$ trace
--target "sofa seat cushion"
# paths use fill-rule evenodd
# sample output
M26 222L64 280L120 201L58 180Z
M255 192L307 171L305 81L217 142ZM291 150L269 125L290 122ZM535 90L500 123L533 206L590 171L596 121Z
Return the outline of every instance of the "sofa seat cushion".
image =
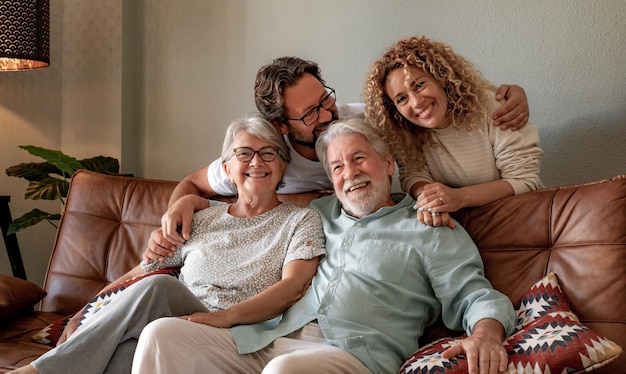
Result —
M0 357L0 372L4 372L13 369L26 365L41 355L48 351L52 347L36 343L31 340L32 335L39 331L46 326L62 317L60 314L49 312L30 311L4 320L0 324Z
M621 347L581 324L570 308L559 286L555 275L552 272L531 287L516 307L517 317L516 331L504 343L509 358L508 373L576 373L588 371L604 366L617 357L622 351ZM443 359L442 353L465 337L465 335L455 338L444 338L427 345L416 352L408 359L400 370L400 374L435 373L466 373L468 369L465 355L458 356L451 359Z

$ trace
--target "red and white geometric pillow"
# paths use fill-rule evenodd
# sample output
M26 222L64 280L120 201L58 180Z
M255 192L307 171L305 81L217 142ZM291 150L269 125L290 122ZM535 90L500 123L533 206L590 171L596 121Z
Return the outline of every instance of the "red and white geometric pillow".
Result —
M551 273L534 285L523 297L516 309L517 321L515 332L503 343L508 353L508 373L536 373L540 374L553 373L579 373L588 372L605 365L622 353L622 348L613 342L602 337L580 323L578 319L572 312L560 288L556 275ZM399 372L401 374L451 373L467 373L467 361L463 355L450 359L443 359L441 354L466 336L454 338L444 338L427 345L416 352L404 363Z
M142 279L155 274L167 274L178 277L179 273L179 268L165 268L153 271L137 276L126 281L107 291L98 294L81 310L82 314L79 324L79 328L87 319L100 311L116 299L119 294L124 290ZM73 314L62 318L52 323L41 330L30 338L35 342L55 347L68 322L75 315Z

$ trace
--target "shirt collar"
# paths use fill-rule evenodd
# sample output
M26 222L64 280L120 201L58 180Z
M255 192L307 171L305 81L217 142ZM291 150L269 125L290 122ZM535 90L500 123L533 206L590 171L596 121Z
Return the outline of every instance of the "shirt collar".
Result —
M337 201L340 207L341 216L345 217L353 221L370 221L386 215L399 209L406 207L411 207L415 204L415 200L407 193L405 193L403 198L399 202L395 204L390 206L386 206L381 208L375 212L361 218L357 218L352 216L343 209L339 200L337 198Z

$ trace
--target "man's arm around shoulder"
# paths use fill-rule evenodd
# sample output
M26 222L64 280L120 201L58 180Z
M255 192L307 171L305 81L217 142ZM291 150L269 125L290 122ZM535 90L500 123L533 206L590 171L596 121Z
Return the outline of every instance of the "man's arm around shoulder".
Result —
M151 261L162 261L163 257L171 257L178 247L182 245L189 238L192 220L195 210L188 208L190 205L176 204L183 196L191 195L206 198L217 195L209 185L208 176L208 167L205 167L188 175L176 186L171 195L168 204L168 209L161 218L161 226L151 232L148 244L148 248L144 251L143 260L148 263Z

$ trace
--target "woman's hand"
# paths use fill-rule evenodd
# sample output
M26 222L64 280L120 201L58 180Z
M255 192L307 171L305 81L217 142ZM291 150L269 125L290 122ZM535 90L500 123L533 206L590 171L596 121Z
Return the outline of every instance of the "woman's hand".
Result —
M174 202L168 209L161 219L161 226L151 232L147 247L142 257L145 263L150 263L151 261L162 262L164 257L172 257L177 248L183 245L189 238L193 216L196 211L209 207L209 202L205 198L195 195L185 195Z
M454 189L437 182L424 185L422 191L419 195L417 200L418 218L424 224L435 226L447 226L453 229L457 226L449 215L449 212L454 212L462 207L462 201L460 192L456 189Z
M165 257L172 257L177 249L176 245L171 243L164 238L161 227L159 227L152 231L149 238L148 243L148 247L144 252L142 258L143 262L148 264L153 261L158 262L163 262Z
M191 315L178 317L187 320L191 322L204 324L220 328L229 328L233 326L233 323L229 317L228 310L223 310L219 311L207 313L205 312L197 312Z
M435 212L421 211L418 209L417 215L417 219L424 224L432 226L447 226L453 230L456 226L452 220L448 212L438 213L440 212Z

